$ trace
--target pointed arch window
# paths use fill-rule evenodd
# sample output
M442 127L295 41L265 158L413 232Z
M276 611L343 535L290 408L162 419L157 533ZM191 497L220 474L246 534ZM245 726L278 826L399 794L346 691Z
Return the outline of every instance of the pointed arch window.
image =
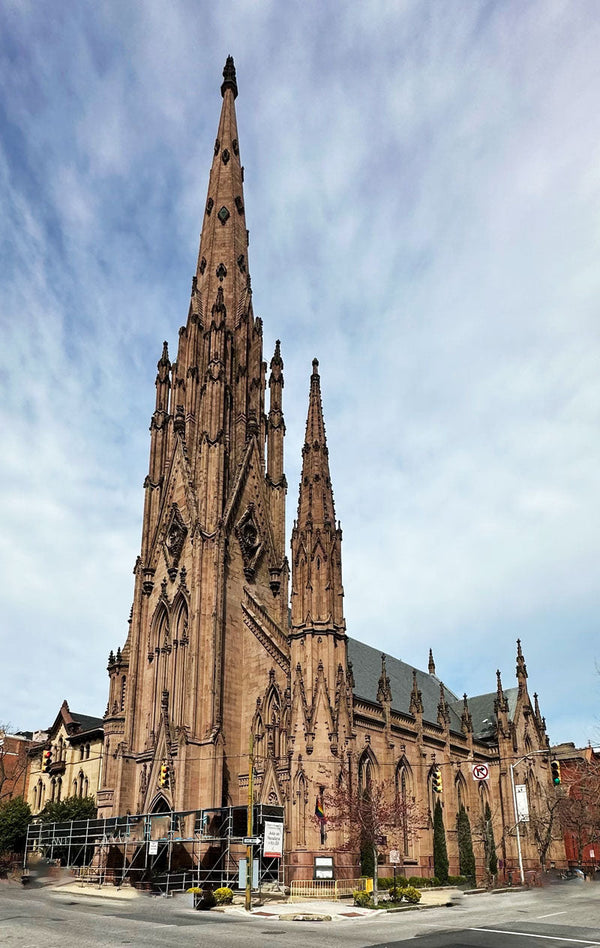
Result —
M456 776L455 783L457 807L457 813L459 813L462 805L467 811L468 807L468 795L467 785L463 774L459 772Z
M358 789L361 796L370 792L372 785L376 778L377 762L375 756L371 750L367 748L360 757L358 768Z
M396 794L401 806L402 827L401 828L401 839L402 851L405 858L412 856L411 835L409 829L409 820L410 808L413 801L413 787L412 774L408 761L404 758L398 762L395 774L395 784Z

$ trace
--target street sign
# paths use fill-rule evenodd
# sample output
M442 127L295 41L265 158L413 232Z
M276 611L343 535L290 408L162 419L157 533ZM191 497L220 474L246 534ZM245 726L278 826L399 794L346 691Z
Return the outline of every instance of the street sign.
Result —
M478 764L472 766L472 775L474 780L479 781L488 780L489 776L489 769L487 765L483 764Z
M158 842L157 840L155 841L149 841L148 850L148 854L151 855L157 855L158 853Z
M250 846L259 845L261 841L261 837L244 837L242 841L244 846Z
M395 865L401 863L401 856L400 851L396 849L392 849L389 853L389 859L391 864Z

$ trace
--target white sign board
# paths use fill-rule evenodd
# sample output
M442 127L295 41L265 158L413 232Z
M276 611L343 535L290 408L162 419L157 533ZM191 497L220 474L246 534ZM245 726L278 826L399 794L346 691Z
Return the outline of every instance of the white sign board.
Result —
M391 864L395 865L401 863L401 856L400 851L396 849L392 849L389 853L389 860Z
M275 822L265 821L264 830L263 856L267 858L281 858L283 854L283 822Z
M476 764L472 766L472 775L474 780L479 781L489 780L489 767L485 764Z
M518 821L529 822L529 811L526 785L522 785L516 785L515 789L517 816Z
M155 841L149 841L148 851L149 855L157 855L158 853L158 842L157 840Z

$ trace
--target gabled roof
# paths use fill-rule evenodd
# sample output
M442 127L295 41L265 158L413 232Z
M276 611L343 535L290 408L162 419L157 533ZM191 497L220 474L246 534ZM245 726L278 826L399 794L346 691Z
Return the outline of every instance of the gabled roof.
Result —
M416 671L417 685L422 694L424 719L433 723L437 723L441 681L436 675L416 669L411 665L386 654L386 668L390 683L392 698L391 705L393 709L408 714L413 680L413 670ZM354 694L358 697L376 703L379 679L381 674L381 651L348 636L348 658L352 663L355 683ZM461 732L461 715L456 710L457 696L444 685L444 692L450 707L450 729Z
M69 737L74 737L81 733L103 728L103 719L98 717L71 712L65 698L54 722L48 730L50 736L56 733L63 724Z

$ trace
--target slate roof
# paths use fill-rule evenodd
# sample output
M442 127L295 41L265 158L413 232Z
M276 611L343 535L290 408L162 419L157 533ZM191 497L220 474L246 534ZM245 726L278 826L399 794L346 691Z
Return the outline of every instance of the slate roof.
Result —
M494 708L494 703L497 697L497 691L490 693L468 697L469 710L472 717L474 737L481 740L488 740L495 737L496 731L496 716ZM518 692L518 687L503 690L503 692L508 702L508 716L512 721L515 711ZM455 703L454 710L461 715L463 706L462 700Z
M348 658L352 662L355 684L354 695L375 703L381 672L381 651L348 636ZM386 668L392 695L392 708L408 714L413 680L413 666L386 654ZM493 705L498 694L494 692L468 697L469 710L472 716L474 737L480 740L489 740L496 737L496 717ZM437 724L438 706L440 695L440 679L434 675L416 668L417 685L422 694L425 720ZM444 691L450 707L451 729L460 732L463 701L444 684ZM513 719L517 701L518 687L503 690L509 709L509 719Z
M104 725L103 719L98 717L74 713L76 712L70 712L73 720L75 722L80 726L82 732L86 732L98 729L102 729Z
M348 636L348 657L352 663L355 683L354 695L375 703L381 672L381 651ZM408 714L413 680L413 666L386 654L386 668L390 683L392 698L392 708ZM438 706L440 698L440 679L435 675L416 669L417 685L422 694L425 720L437 724ZM461 715L455 708L459 698L444 684L444 691L450 707L451 729L461 732Z

